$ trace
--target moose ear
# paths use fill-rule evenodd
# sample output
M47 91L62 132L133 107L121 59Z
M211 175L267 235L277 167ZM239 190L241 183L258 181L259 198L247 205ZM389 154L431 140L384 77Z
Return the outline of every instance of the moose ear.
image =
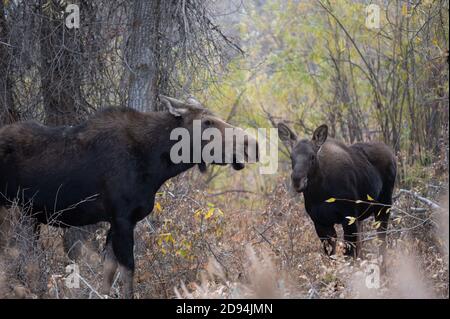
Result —
M297 140L297 136L288 126L283 123L278 123L277 128L278 126L278 132L280 140L285 144L288 149L292 149L294 146Z
M192 107L201 109L202 108L204 107L202 105L195 97L191 96L187 99L187 103Z
M183 102L173 98L168 97L163 95L159 95L159 98L161 102L165 105L170 113L176 117L178 117L182 116L188 112L189 110L188 106L184 103Z
M324 144L327 138L328 132L328 126L324 124L316 128L316 129L313 134L312 140L318 149L319 148Z

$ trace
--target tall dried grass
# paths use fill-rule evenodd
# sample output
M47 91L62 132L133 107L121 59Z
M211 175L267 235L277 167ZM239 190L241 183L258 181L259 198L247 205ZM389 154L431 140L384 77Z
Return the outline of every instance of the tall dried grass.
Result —
M376 263L378 249L371 220L367 221L364 228L363 259L354 261L346 258L339 252L333 260L323 255L311 221L305 212L302 201L298 195L290 193L284 178L280 177L274 183L277 187L265 187L266 191L240 190L212 191L206 187L193 187L201 184L195 172L189 172L167 183L157 195L154 214L139 223L135 233L136 253L135 297L140 298L374 298L448 298L448 208L441 211L430 209L412 197L404 196L397 198L389 233L388 272L381 277L380 289L369 289L365 284L368 266ZM102 276L102 252L107 226L90 235L92 240L98 240L101 245L84 248L84 253L75 261L69 259L63 251L62 230L49 226L42 227L39 240L34 237L29 220L15 208L9 210L8 230L2 230L3 246L0 252L0 297L15 298L102 298L99 292ZM64 281L68 276L66 266L75 262L80 268L80 288L67 288ZM111 298L120 298L120 280L116 280ZM416 191L433 198L441 198L440 194L421 189Z

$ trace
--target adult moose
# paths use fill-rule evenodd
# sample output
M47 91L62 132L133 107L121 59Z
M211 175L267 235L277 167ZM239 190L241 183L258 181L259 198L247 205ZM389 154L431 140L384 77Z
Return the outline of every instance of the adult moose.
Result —
M105 251L103 293L109 294L115 272L119 266L123 275L124 297L133 297L134 247L133 232L135 225L153 210L155 193L165 181L196 165L204 172L207 164L225 165L224 161L206 162L202 159L199 163L187 162L175 163L170 156L171 148L179 141L171 139L171 132L177 128L184 128L192 133L194 123L200 123L202 132L208 128L214 128L221 133L209 142L221 142L224 150L231 150L232 154L223 154L235 170L242 169L250 156L257 157L257 145L255 140L241 129L234 127L215 116L194 99L189 99L185 102L160 95L161 102L167 106L168 111L143 113L130 109L108 109L100 112L82 124L72 127L66 126L51 128L32 122L17 123L0 128L0 207L9 205L15 198L32 205L32 213L38 223L49 224L62 227L88 225L103 221L110 222ZM223 139L226 129L231 130L244 145L237 145L233 138ZM198 142L190 133L191 147ZM207 146L208 141L201 141L200 148ZM252 142L256 149L252 150L248 147Z
M304 195L305 207L314 224L318 236L321 240L326 254L331 255L335 253L336 237L335 224L342 224L346 244L345 254L356 257L358 253L358 222L372 215L379 222L378 235L382 242L382 254L384 254L386 242L386 233L392 196L396 175L396 162L393 153L388 146L382 143L358 143L348 146L337 140L327 137L329 128L325 125L319 126L313 133L312 139L298 139L297 135L285 124L279 122L278 127L280 138L290 151L292 166L292 183L295 190Z

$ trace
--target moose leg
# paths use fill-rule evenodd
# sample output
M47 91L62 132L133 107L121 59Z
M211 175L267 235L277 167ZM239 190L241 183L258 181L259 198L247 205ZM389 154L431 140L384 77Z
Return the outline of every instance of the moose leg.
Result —
M114 278L118 265L115 255L113 251L112 242L112 229L110 228L107 235L104 252L104 276L103 281L102 294L109 295Z
M323 248L326 255L330 256L335 254L336 246L336 241L337 235L335 230L334 225L323 225L316 222L314 224L316 231L316 232L322 243Z
M38 241L40 237L41 224L37 221L33 221L33 231L36 241Z
M39 243L41 228L41 222L40 224L37 220L33 220L33 224L32 226L33 232L32 236L33 240L33 243L34 247L39 247Z
M376 215L375 213L375 220L380 223L377 231L377 235L380 242L379 254L381 257L381 272L385 273L386 259L387 237L388 222L390 217L390 208L392 204L392 194L395 181L395 173L391 171L391 176L384 182L384 186L382 191L379 197L379 202L387 206L382 207Z
M380 242L380 254L382 259L381 263L382 265L383 270L384 268L386 256L386 246L387 248L386 234L388 226L388 223L390 215L388 208L383 208L378 215L375 216L375 220L380 223L380 224L377 231L377 235Z
M357 253L356 258L360 257L362 253L362 243L364 231L364 226L363 221L358 220L357 219L356 224L358 231L358 235L356 245L356 251Z
M120 270L123 280L124 298L128 299L133 298L133 288L134 262L134 255L133 251L134 243L134 225L125 219L120 219L115 221L114 231L112 235L112 243L114 254L119 264Z
M348 256L353 256L351 257L357 258L359 253L358 248L358 228L357 223L354 223L350 225L347 224L343 224L344 236L344 238L346 246L344 254Z

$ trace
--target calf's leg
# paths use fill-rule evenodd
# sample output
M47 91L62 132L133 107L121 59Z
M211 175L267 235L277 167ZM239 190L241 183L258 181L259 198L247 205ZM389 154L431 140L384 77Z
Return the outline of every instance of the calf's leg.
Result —
M350 225L349 224L345 222L343 225L344 237L346 248L344 254L348 256L353 256L351 257L357 258L359 253L358 236L358 227L356 222Z
M380 242L379 255L380 255L382 259L381 263L382 267L382 271L384 271L385 264L386 260L387 236L388 221L389 221L390 214L388 210L388 207L381 209L380 213L375 216L375 220L380 223L380 225L377 231L377 236Z
M390 216L390 208L392 204L392 195L394 186L395 178L395 174L392 174L392 178L386 181L381 194L380 195L379 200L382 204L389 205L381 208L375 216L375 220L381 223L377 231L378 232L377 236L380 241L380 246L379 253L382 259L381 264L381 269L383 273L385 270L386 258L387 238L387 234L388 224Z
M326 255L330 256L335 254L336 246L336 241L337 235L335 230L334 225L323 225L319 223L315 222L314 224L316 231L316 232L322 243L323 248Z

